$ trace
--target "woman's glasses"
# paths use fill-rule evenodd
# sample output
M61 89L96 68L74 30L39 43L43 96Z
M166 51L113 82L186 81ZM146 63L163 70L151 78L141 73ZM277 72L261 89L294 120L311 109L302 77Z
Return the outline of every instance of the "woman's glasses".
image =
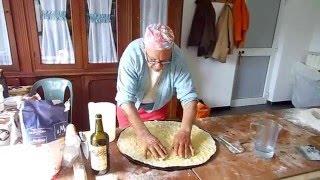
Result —
M158 63L162 65L169 64L171 62L171 58L167 60L162 60L162 61L155 59L150 58L150 56L145 52L147 59L146 57L147 62L151 64L152 65L157 64Z
M171 55L170 59L159 61L161 60L154 59L149 56L146 51L144 43L142 45L142 49L143 49L146 60L150 65L154 65L158 63L162 65L165 65L170 63L171 61L173 49L173 46L172 49Z

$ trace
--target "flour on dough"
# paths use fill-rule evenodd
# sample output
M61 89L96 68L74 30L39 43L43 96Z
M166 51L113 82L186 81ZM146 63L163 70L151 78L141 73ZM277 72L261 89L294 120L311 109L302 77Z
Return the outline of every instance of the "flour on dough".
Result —
M169 155L165 160L159 160L152 158L145 159L143 150L137 139L132 127L130 127L121 132L117 144L119 149L121 153L127 155L133 159L152 166L157 167L164 168L173 167L194 166L202 164L209 160L212 155L216 152L216 147L215 142L208 132L206 132L194 125L193 124L191 135L191 141L196 155L188 159L181 158L171 153ZM166 147L169 152L171 152L171 148L173 140L173 137L180 127L181 123L172 121L149 121L144 123L150 132L161 141L162 144Z

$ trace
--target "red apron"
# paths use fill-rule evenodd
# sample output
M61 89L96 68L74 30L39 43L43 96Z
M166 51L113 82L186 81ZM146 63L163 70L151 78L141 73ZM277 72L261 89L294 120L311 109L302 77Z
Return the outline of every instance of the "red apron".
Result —
M139 115L142 120L142 121L159 120L165 120L167 117L167 105L166 105L161 108L161 109L150 112L146 112L143 108L140 108L138 111ZM125 128L131 125L127 118L122 108L117 106L117 117L120 129L121 128Z

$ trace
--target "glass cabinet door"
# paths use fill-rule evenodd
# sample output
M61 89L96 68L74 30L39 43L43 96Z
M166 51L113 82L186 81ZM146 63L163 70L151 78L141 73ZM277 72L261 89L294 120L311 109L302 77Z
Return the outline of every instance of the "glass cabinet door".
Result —
M34 4L36 16L37 30L38 35L41 54L41 64L75 64L74 48L73 47L72 38L71 17L70 4L69 0L34 0Z
M4 1L0 0L0 65L12 65L12 60L10 47L8 33L5 16L4 11L3 2Z
M116 44L115 40L116 34L116 0L85 0L86 6L86 27L88 55L88 64L111 63L118 63L117 57Z

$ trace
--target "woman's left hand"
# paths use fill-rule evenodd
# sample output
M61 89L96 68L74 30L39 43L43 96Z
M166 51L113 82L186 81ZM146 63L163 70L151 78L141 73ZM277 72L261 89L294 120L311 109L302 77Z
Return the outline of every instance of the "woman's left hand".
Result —
M187 130L180 129L174 137L173 143L172 147L175 154L177 156L184 158L189 158L192 156L194 156L194 150L192 146L191 141L190 131L185 131Z

